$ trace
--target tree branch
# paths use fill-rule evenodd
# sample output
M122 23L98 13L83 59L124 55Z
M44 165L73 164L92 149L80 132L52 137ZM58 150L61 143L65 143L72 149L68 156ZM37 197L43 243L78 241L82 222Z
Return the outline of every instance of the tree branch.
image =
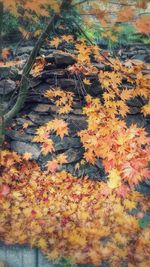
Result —
M53 26L53 24L57 24L56 23L62 14L67 10L68 10L71 4L72 0L63 0L61 5L59 14L54 14L54 15L51 19L47 27L43 33L41 35L35 45L25 66L23 70L20 86L20 88L17 100L15 104L10 111L7 112L4 116L4 123L7 124L20 110L23 106L25 102L28 92L28 86L29 82L28 80L29 74L34 63L37 55L41 47L45 40L52 30Z

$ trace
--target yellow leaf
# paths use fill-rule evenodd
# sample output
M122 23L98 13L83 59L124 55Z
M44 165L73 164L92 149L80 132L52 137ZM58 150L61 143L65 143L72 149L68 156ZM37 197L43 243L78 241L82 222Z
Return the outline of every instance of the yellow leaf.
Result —
M89 80L85 78L84 81L83 79L84 84L88 85L92 85L91 84L90 80Z
M113 169L109 172L108 179L109 177L109 181L107 183L108 187L112 189L114 189L120 186L121 184L121 177L119 171L117 169Z

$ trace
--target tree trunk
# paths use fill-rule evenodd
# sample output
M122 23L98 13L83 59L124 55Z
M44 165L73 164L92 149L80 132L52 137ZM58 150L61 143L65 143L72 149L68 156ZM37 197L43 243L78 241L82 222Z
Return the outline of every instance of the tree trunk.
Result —
M54 25L56 25L56 24L58 20L63 14L67 9L68 11L72 1L73 0L63 0L61 5L59 14L55 14L50 21L47 27L43 33L42 33L34 47L26 64L23 70L22 76L19 93L17 100L15 104L9 112L4 115L4 123L5 125L9 123L13 117L15 117L23 106L25 102L28 92L29 78L29 74L34 63L37 55L41 47L45 40L49 35L52 30Z

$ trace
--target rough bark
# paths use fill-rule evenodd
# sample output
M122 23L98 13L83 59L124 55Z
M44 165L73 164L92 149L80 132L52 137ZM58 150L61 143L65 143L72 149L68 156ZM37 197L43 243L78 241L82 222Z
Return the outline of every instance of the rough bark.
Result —
M60 17L64 15L64 11L65 12L70 9L68 8L71 6L72 0L63 0L61 5L59 14L54 14L47 27L44 32L43 32L35 45L25 66L23 72L21 81L20 88L17 100L15 104L11 110L4 115L4 121L5 125L14 117L15 117L23 106L25 102L28 92L28 87L29 81L28 76L29 78L29 74L34 63L37 55L42 45L47 37L51 32L53 28L54 24L55 26L57 22Z

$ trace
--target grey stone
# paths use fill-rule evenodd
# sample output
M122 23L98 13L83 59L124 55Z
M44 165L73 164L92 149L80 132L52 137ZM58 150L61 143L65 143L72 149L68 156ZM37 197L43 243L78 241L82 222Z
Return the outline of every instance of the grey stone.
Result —
M146 184L145 183L145 182L141 183L136 187L136 190L144 194L149 195L150 195L150 186Z
M84 171L84 175L86 175L90 178L96 180L106 180L106 176L103 166L100 167L102 168L100 168L95 165L86 164L86 165L82 167Z
M34 127L28 127L26 130L26 134L33 135L31 136L35 135L36 129L38 128Z
M65 53L54 53L55 62L57 66L61 66L66 65L64 66L73 65L75 62L76 64L76 60L72 55Z
M23 47L19 47L18 52L17 50L17 55L20 56L24 54L30 54L34 47L32 46L27 46Z
M66 72L67 71L60 69L62 70L58 69L53 69L51 70L43 71L41 75L41 76L43 79L52 78L57 77L55 78L60 78L67 77Z
M16 68L14 67L0 67L0 78L5 79L9 77L10 78L14 78L17 74L18 72Z
M142 100L142 99L135 97L133 100L133 98L126 101L127 105L131 106L132 107L136 107L141 108L143 105L143 103L142 103L144 100L144 98L142 102Z
M37 106L32 109L36 112L42 113L46 113L50 111L50 105L46 104L37 104L39 105L35 105Z
M28 88L30 89L31 87L33 90L34 87L39 86L42 82L43 81L39 78L34 78L36 79L30 79L29 86ZM29 93L30 93L30 92L29 91Z
M131 58L134 59L142 61L145 61L145 57L146 59L145 54L138 54L136 55L135 55Z
M20 132L15 130L11 130L6 132L6 136L10 138L11 140L20 141L32 141L33 137L33 135L26 134L25 132Z
M80 116L70 115L67 119L68 125L69 123L70 134L73 134L79 131L83 130L87 128L87 124L86 117L82 116ZM62 118L64 117L65 119L65 116L62 116Z
M27 60L29 58L29 54L25 53L21 54L23 55L17 56L17 58L15 59L20 60ZM26 49L24 48L23 48L24 50ZM19 50L20 50L20 49L19 48ZM20 52L19 53L20 55Z
M127 115L126 120L127 126L130 126L132 124L136 124L137 126L142 128L145 127L146 123L146 120L145 120L143 115L142 114L138 114L136 115Z
M69 91L77 92L77 89L74 88L81 85L80 84L79 82L74 80L75 79L60 78L61 79L57 79L57 86L59 86L63 89L69 89L67 88L71 89ZM55 78L51 79L53 78L49 79L46 80L46 81L49 85L56 86L56 82ZM73 90L72 88L73 86Z
M18 125L23 125L24 123L28 123L30 127L31 126L34 125L31 120L24 118L16 118L16 121Z
M83 156L83 151L82 149L78 150L80 149L71 148L69 149L64 153L67 155L67 164L75 163L81 160Z
M7 95L14 92L16 88L16 86L15 82L9 79L3 79L5 80L1 80L0 83L0 95Z
M43 125L51 120L53 118L49 115L47 116L36 114L38 113L32 113L32 112L28 114L28 116L32 122L36 125L40 125L39 126Z
M40 151L39 145L38 147L36 144L23 142L19 141L12 141L10 145L12 150L13 150L20 154L23 154L27 152L32 154L32 158L36 160L39 158L41 152Z
M49 54L45 56L45 59L47 63L54 63L55 61L55 59L53 53L51 54Z
M38 86L36 86L34 91L32 92L36 94L37 92L38 96L40 94L46 93L44 92L49 89L49 84L47 83L43 83L39 84Z
M60 137L56 136L51 136L51 137L55 144L55 150L56 152L69 149L72 148L80 148L81 146L80 138L76 137L64 137L62 140Z
M136 107L130 107L130 112L129 113L133 115L140 113L140 108Z

